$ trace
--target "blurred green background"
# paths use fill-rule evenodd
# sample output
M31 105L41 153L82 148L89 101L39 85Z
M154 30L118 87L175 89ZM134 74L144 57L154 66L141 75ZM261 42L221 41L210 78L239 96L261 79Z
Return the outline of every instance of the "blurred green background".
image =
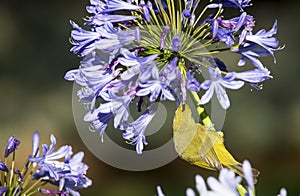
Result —
M217 176L217 172L213 172L198 168L178 159L161 168L149 171L137 172L124 171L112 167L102 162L86 149L77 132L74 123L72 112L72 92L73 84L63 79L65 72L78 66L79 59L68 51L71 46L68 41L71 28L69 24L70 18L82 25L82 18L86 15L85 6L90 2L77 0L50 0L7 1L1 0L0 5L0 130L0 146L3 151L8 138L13 135L23 140L18 155L23 159L31 150L31 135L36 129L41 133L44 142L48 143L50 132L56 135L59 144L72 144L75 152L83 150L86 156L85 161L90 167L88 175L93 181L94 186L81 191L82 195L154 195L156 191L156 186L160 184L167 195L183 195L187 187L194 187L194 175L199 174L205 177L209 175ZM286 45L285 49L277 53L277 64L273 65L270 57L263 61L271 70L274 78L266 82L263 91L251 91L247 86L237 92L229 92L232 105L227 114L224 127L226 147L240 160L249 159L252 165L261 171L257 186L257 195L276 195L281 187L286 187L290 196L300 194L299 180L300 174L300 99L299 82L300 64L298 59L299 55L299 39L300 31L298 18L300 18L299 3L288 1L253 1L254 6L246 10L256 18L256 31L263 27L271 29L274 19L278 19L279 28L277 37L281 43ZM224 57L236 64L237 59L229 57Z

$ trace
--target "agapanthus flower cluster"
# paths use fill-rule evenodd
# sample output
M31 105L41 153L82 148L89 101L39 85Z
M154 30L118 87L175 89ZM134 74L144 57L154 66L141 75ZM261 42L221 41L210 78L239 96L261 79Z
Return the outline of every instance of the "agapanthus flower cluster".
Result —
M77 190L91 186L92 182L86 175L88 167L85 163L82 162L84 156L84 152L79 152L73 156L72 147L68 145L64 145L56 150L56 139L52 134L50 138L51 140L51 145L43 144L40 150L39 144L40 138L38 132L34 132L32 143L32 153L25 162L24 167L20 170L15 168L16 150L20 143L18 139L14 137L10 137L4 153L4 162L0 160L0 195L14 196L23 195L29 196L39 192L46 195L54 195L69 196L67 195L79 196L80 194ZM58 187L54 190L50 190L44 186L47 184L51 184ZM9 166L9 158L11 158L11 166Z
M205 180L199 174L195 177L197 193L191 188L187 188L186 192L186 196L197 196L195 195L204 196L225 196L223 195L230 196L255 196L255 192L254 179L252 173L252 169L250 164L247 160L243 162L243 172L245 179L245 184L247 185L242 185L242 178L239 176L235 176L234 171L227 169L229 168L224 168L220 171L218 179L210 176L207 180L207 184L210 188L209 190L206 185ZM160 186L157 186L157 196L165 196ZM277 196L286 196L287 192L285 188L281 188L280 192Z
M256 89L261 89L261 84L266 80L272 78L268 69L261 61L261 57L270 56L276 61L274 52L280 49L278 41L274 36L277 32L277 22L268 30L262 29L254 32L255 22L254 17L246 12L246 8L252 5L250 0L204 0L186 0L182 1L162 0L145 1L141 0L90 0L90 4L86 8L89 15L85 20L85 30L71 20L73 29L71 33L72 52L78 55L82 59L79 68L66 72L65 80L73 81L82 87L77 93L79 100L85 104L87 111L84 120L91 123L90 129L98 132L102 136L109 122L113 120L115 128L124 131L123 138L136 147L137 154L141 154L147 142L144 134L148 124L156 114L157 102L166 100L175 101L177 105L185 103L190 92L195 100L200 100L197 104L202 106L210 102L215 94L221 106L227 110L230 106L230 101L226 89L241 89L245 83ZM241 59L234 65L226 65L217 55L224 52L239 54ZM129 121L129 104L135 104L140 116L132 122ZM237 9L236 15L231 18L226 18L223 14L228 7Z

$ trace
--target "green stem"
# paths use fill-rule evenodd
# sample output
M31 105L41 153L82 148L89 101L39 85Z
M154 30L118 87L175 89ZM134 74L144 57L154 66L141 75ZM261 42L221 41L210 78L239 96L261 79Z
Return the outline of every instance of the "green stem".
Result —
M13 176L14 172L15 162L15 151L13 152L12 165L10 173L9 185L11 188L12 184Z
M23 175L24 181L24 182L21 187L23 191L25 189L28 184L29 184L32 179L32 174L33 174L35 169L35 165L30 162L27 169L25 170L25 174ZM31 169L30 173L26 176L26 174L28 171L30 167Z
M32 192L27 194L26 196L30 196L33 195L39 191L37 190L33 191Z
M190 91L193 97L197 104L197 108L196 108L199 115L205 127L209 127L211 131L216 131L213 124L204 107L202 106L204 105L200 105L200 100L199 96L196 92L192 91Z
M7 172L4 172L4 185L6 188L7 184ZM7 158L4 159L4 164L7 165ZM5 193L4 192L4 194L5 194Z
M27 195L28 191L29 192L37 185L42 181L42 178L39 179L28 188L23 194L23 195Z
M17 192L17 188L19 187L14 187L14 189L12 189L12 195L17 196L18 195Z
M27 173L29 168L31 167L32 163L33 162L29 162L27 166L27 161L24 165L24 166L21 171L21 175L24 177Z

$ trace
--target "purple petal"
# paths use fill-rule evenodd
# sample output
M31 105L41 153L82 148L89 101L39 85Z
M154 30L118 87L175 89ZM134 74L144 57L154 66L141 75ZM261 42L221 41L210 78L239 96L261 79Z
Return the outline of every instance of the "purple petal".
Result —
M244 84L244 82L242 81L228 81L230 82L226 81L222 81L221 84L223 86L226 88L233 89L235 90L241 88Z
M8 168L7 167L1 160L0 163L0 170L3 171L8 172Z
M52 133L50 137L51 145L50 144L49 148L48 152L52 152L54 149L56 145L56 139L54 135Z
M210 87L201 98L200 103L202 105L208 103L211 99L213 95L214 91L214 87L215 89L214 85L216 84L211 84Z
M66 73L64 77L64 79L70 81L74 81L79 72L79 70L77 69L73 70L71 70Z
M243 173L247 182L248 186L252 189L254 188L254 180L251 166L249 161L245 160L243 163Z
M11 153L15 151L20 143L20 141L13 136L9 138L5 151L5 155L4 153L5 158L8 157Z
M32 156L34 157L36 156L39 149L38 146L39 148L39 143L40 139L39 134L36 130L33 135L32 142Z
M144 150L144 143L145 145L144 141L145 143L144 139L145 141L145 136L139 136L137 140L136 150L137 154L142 154L143 148Z
M218 21L216 20L214 20L212 24L212 38L215 38L217 35L219 27Z
M225 110L229 108L230 106L230 102L227 94L226 93L225 89L223 88L222 87L220 84L215 84L215 91L219 102L223 109L225 109Z
M66 154L70 152L70 146L66 145L61 147L57 150L57 151L47 155L46 158L48 160L54 160L62 158L66 156Z
M9 187L0 187L0 195L2 196L3 194L3 193L7 192L8 188Z
M212 83L211 80L204 80L206 81L202 82L200 88L205 89L203 90L208 90L210 87Z
M234 30L236 32L244 25L246 18L247 14L248 13L244 12L240 15L237 25L236 23L236 26Z
M163 88L162 87L162 92L161 99L163 100L167 99L173 101L175 101L176 100L172 93L167 89Z

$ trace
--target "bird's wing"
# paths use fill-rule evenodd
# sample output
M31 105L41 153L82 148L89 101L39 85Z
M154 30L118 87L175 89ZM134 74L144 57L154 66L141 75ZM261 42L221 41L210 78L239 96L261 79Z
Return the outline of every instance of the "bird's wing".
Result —
M219 170L221 170L223 167L219 158L213 146L219 139L218 135L215 135L214 132L212 132L208 130L200 124L197 124L197 131L202 143L199 149L199 154L201 159L202 159L212 168Z
M181 155L185 152L188 148L191 149L190 145L193 144L193 140L195 136L196 132L196 124L192 116L190 108L185 104L180 106L176 110L173 122L173 133L174 133L173 137L176 151Z

